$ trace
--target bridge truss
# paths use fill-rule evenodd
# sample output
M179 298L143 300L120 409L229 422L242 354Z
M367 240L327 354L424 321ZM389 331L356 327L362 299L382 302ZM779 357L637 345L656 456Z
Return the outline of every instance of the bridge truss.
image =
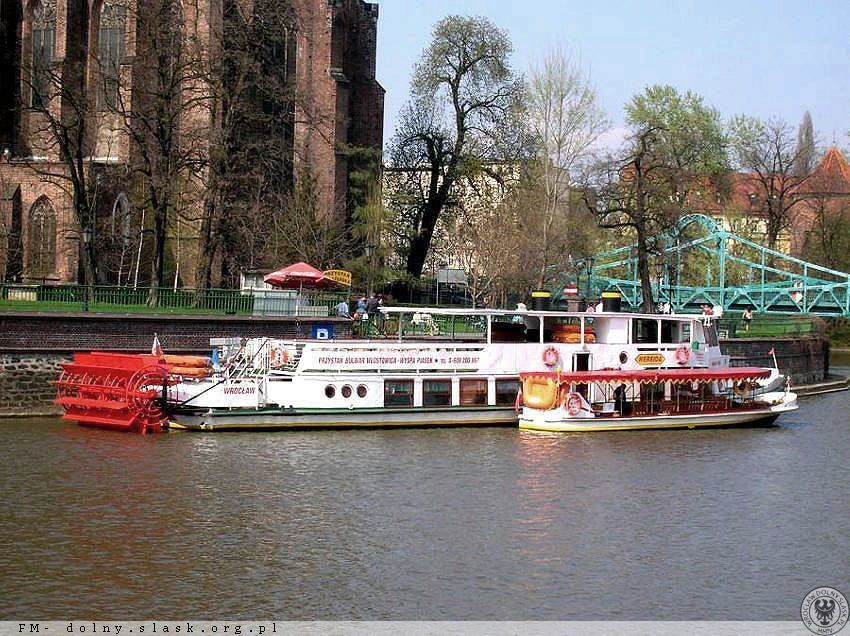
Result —
M751 240L728 231L715 220L702 214L691 214L682 218L673 232L656 237L654 253L650 257L653 299L658 303L669 302L673 311L696 311L704 304L721 306L725 311L751 308L760 313L795 314L826 316L850 316L850 274L829 269L767 248ZM610 250L587 259L573 259L568 270L561 273L561 286L578 282L583 296L598 298L602 291L620 291L625 309L641 306L642 295L638 272L636 247L632 245Z

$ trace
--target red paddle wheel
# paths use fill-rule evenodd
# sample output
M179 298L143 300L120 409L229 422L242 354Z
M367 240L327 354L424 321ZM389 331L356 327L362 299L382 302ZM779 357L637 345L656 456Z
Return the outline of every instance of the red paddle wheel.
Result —
M74 361L62 365L64 370L57 383L57 402L64 410L63 418L76 421L83 425L142 433L161 432L166 417L162 410L162 388L174 383L170 378L170 366L159 356L147 354L122 354L98 352L74 354Z

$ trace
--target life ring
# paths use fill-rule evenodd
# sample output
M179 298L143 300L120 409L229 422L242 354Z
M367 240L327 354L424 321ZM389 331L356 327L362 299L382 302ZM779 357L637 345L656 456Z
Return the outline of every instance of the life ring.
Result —
M542 356L542 360L544 364L548 367L553 367L557 365L559 361L560 357L557 349L552 346L548 346L543 352Z
M677 349L675 353L675 357L677 362L681 365L685 364L689 361L691 353L690 349L687 344L681 344Z
M286 349L274 347L270 352L270 367L275 368L279 368L285 365L288 361L288 353Z
M570 416L577 416L581 409L581 399L579 395L574 393L570 393L564 405L565 408Z

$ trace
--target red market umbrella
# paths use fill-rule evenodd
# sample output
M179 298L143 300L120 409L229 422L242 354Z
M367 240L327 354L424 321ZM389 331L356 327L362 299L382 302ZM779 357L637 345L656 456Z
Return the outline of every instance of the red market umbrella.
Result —
M301 289L305 287L309 287L326 289L335 287L339 284L321 271L304 262L298 262L264 276L264 282L281 289Z

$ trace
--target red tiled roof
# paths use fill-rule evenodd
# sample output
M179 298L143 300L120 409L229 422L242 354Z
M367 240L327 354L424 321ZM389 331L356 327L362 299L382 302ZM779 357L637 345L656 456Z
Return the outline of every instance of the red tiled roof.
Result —
M850 194L850 164L839 149L833 145L827 152L813 171L811 175L800 187L800 192L819 194Z

